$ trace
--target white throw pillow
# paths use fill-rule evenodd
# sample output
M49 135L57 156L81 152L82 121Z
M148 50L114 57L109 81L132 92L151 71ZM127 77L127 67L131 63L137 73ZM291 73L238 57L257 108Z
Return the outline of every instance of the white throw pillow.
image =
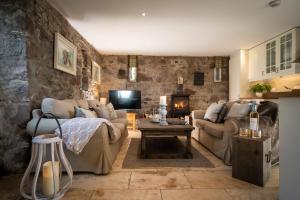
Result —
M225 118L225 120L231 118L241 118L245 117L249 114L250 108L250 104L246 103L241 104L239 103L234 103L227 114Z
M204 114L204 119L208 120L215 123L218 118L219 114L220 113L222 108L223 108L223 104L219 103L221 104L216 103L212 103L207 109L205 115Z

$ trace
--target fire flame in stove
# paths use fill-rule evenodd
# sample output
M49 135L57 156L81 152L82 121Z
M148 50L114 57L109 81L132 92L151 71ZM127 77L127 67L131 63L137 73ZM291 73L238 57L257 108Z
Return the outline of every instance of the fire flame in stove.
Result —
M184 108L184 106L183 102L178 102L180 103L175 103L174 106L176 109L180 109Z

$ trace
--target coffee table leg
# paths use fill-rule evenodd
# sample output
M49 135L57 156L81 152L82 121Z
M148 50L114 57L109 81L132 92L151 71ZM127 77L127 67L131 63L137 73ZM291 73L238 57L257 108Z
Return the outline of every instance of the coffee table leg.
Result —
M193 156L191 152L191 136L190 132L186 132L186 138L187 136L186 141L186 150L185 157L189 159L192 158L193 158Z
M146 139L144 135L142 133L141 140L141 156L140 154L141 158L145 158L146 156L146 143L145 139Z

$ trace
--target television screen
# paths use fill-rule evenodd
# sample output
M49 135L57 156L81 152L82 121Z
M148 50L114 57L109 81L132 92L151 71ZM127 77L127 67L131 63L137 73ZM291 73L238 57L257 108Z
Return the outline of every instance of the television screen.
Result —
M126 110L135 109L141 109L141 91L133 90L110 90L109 93L109 103L110 101L113 105L115 109L128 109Z

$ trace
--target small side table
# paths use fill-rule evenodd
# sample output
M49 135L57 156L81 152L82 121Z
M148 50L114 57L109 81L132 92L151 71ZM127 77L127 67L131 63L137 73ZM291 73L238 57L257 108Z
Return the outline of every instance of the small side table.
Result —
M233 137L232 142L232 177L249 182L263 187L269 178L271 169L271 137L264 137L256 139L237 135Z

